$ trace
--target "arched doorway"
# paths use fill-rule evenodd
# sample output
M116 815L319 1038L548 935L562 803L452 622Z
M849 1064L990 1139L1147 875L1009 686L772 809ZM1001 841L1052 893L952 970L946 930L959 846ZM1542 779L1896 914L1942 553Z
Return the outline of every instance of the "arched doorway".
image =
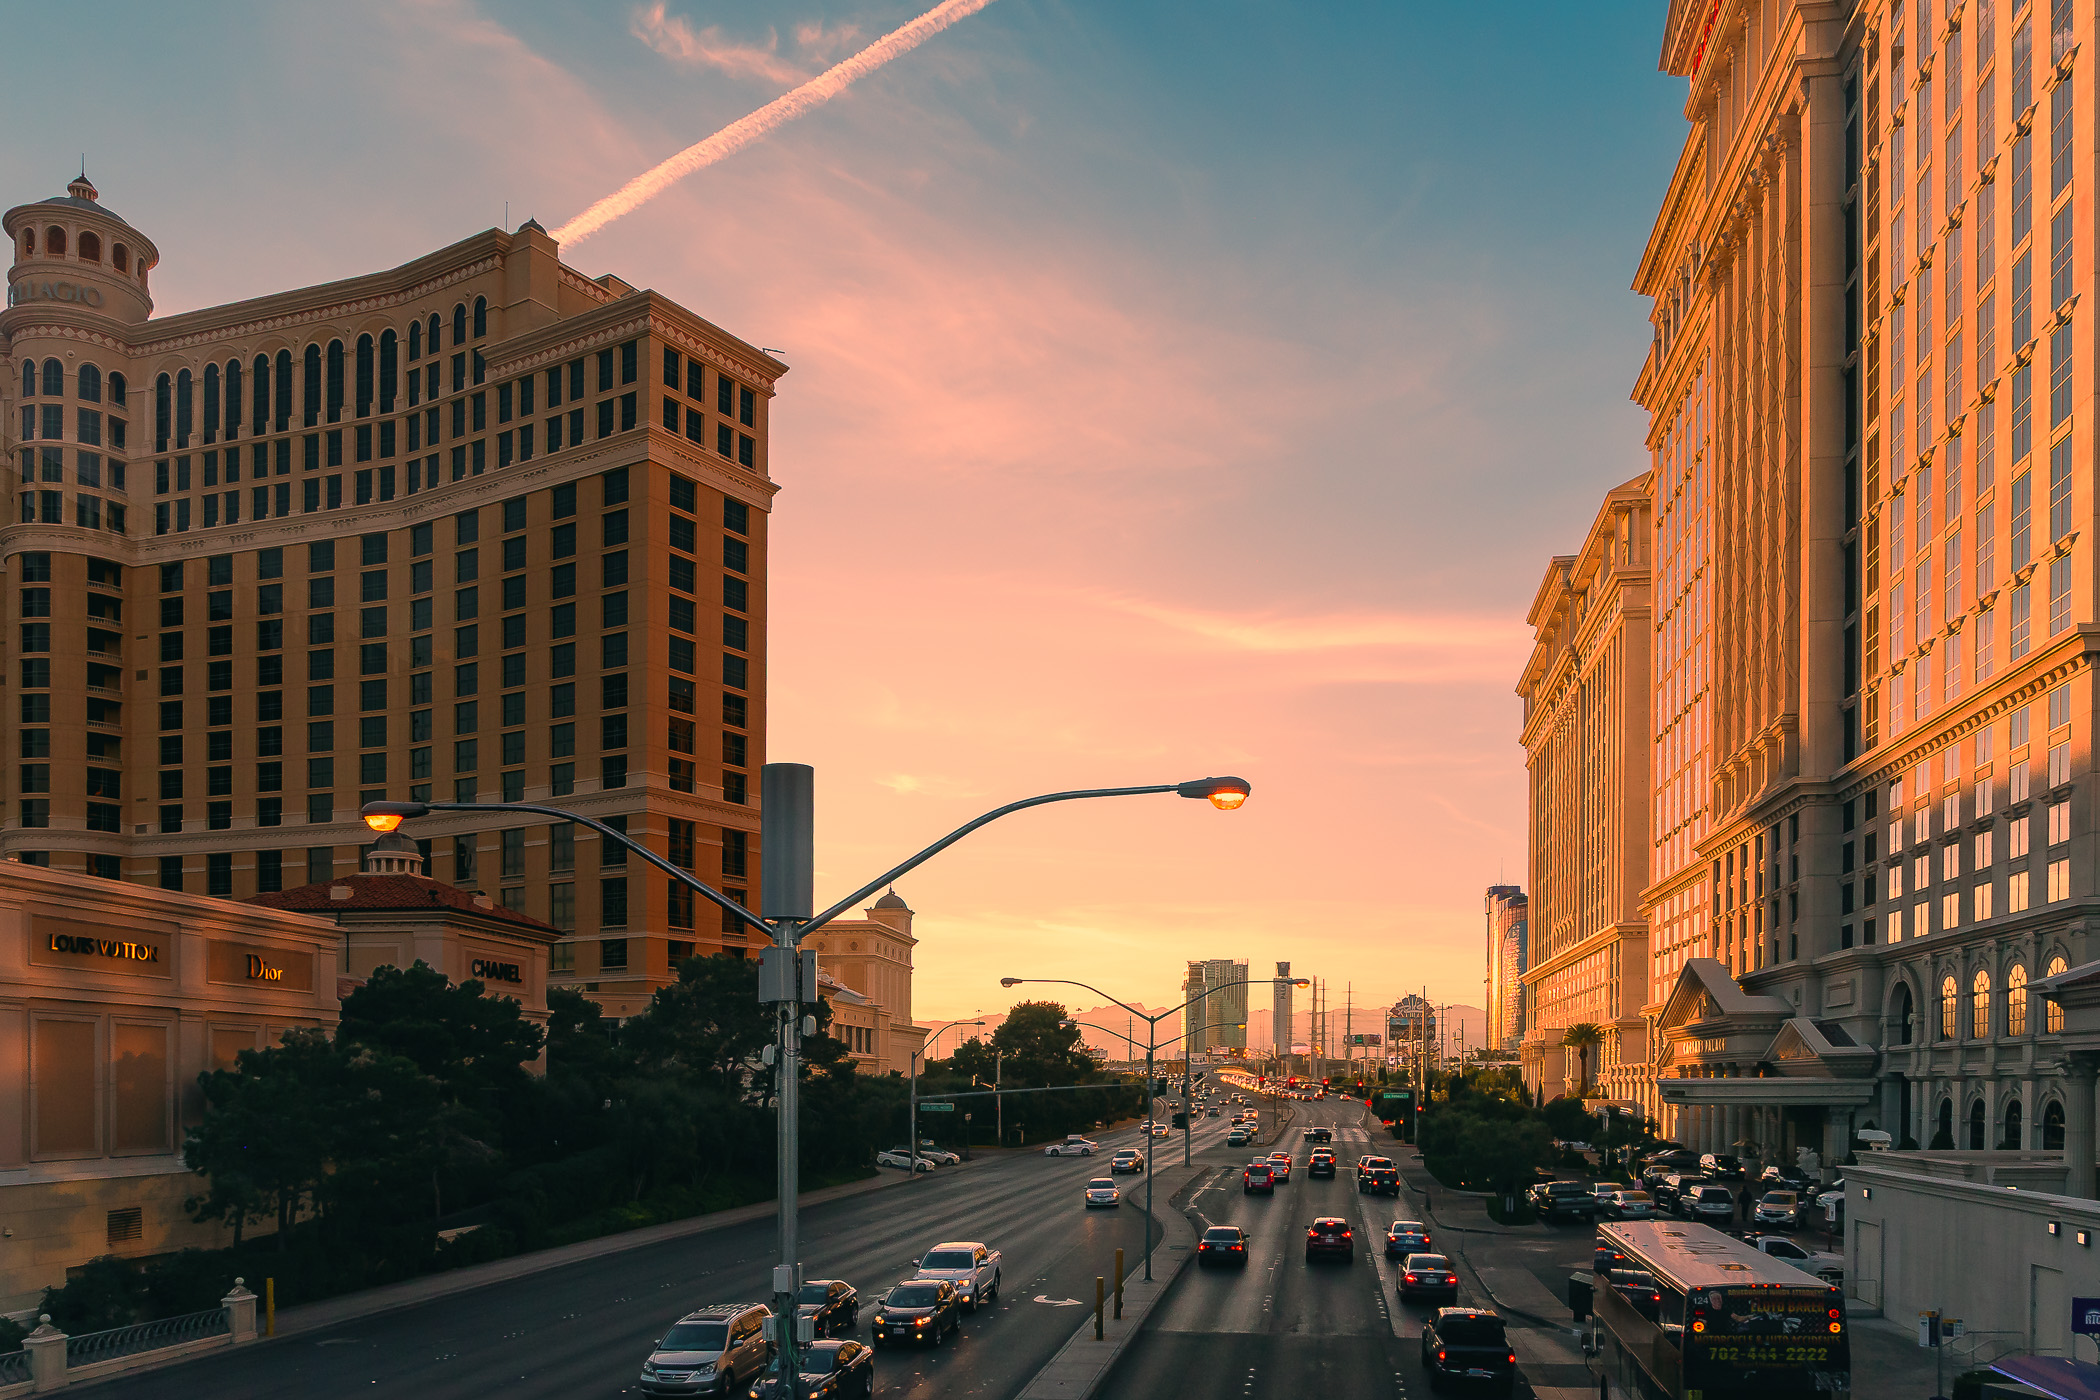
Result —
M1892 1007L1892 1028L1895 1044L1907 1045L1912 1043L1914 1030L1914 1006L1912 994L1907 984L1899 982Z
M1928 1147L1932 1150L1946 1150L1954 1147L1953 1127L1954 1123L1954 1108L1951 1098L1943 1097L1940 1101L1936 1116L1936 1130L1932 1140Z
M2022 1103L2015 1098L2007 1106L2005 1114L2004 1134L2001 1146L2004 1150L2021 1150L2025 1145L2023 1133L2024 1128Z
M1968 1115L1967 1132L1968 1141L1967 1146L1970 1151L1983 1151L1986 1146L1986 1111L1982 1099L1972 1102Z
M2047 1151L2063 1151L2065 1141L2064 1110L2061 1103L2052 1102L2045 1108L2041 1121L2041 1136L2040 1149Z

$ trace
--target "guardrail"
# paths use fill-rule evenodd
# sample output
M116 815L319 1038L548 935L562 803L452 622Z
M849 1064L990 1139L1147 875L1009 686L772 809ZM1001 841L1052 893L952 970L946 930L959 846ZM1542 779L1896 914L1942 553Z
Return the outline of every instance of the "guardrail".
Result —
M0 1387L31 1381L33 1377L30 1354L26 1351L18 1351L0 1356Z
M66 1341L67 1367L73 1369L167 1347L175 1346L231 1332L229 1309L223 1306L210 1310L86 1334L70 1335Z
M219 1308L71 1337L53 1325L45 1313L18 1351L0 1356L0 1399L60 1389L72 1383L155 1366L202 1350L249 1342L257 1339L257 1298L238 1278Z

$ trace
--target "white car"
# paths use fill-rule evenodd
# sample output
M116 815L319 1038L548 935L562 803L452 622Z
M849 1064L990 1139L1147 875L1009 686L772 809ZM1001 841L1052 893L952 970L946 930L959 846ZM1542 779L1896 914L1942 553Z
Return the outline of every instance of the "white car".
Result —
M1844 1258L1836 1253L1810 1250L1783 1235L1761 1235L1752 1237L1751 1242L1760 1252L1789 1263L1828 1282L1841 1284L1844 1276Z
M879 1167L889 1167L899 1169L909 1169L920 1172L933 1172L936 1164L921 1156L915 1160L902 1151L887 1151L876 1154L876 1162Z
M1050 1156L1068 1156L1072 1155L1091 1156L1095 1150L1095 1143L1082 1139L1069 1139L1062 1142L1054 1142L1046 1146L1043 1155Z
M1157 1125L1152 1128L1151 1133L1154 1138L1164 1138L1169 1136L1170 1132L1169 1128L1165 1125Z
M1088 1210L1099 1206L1120 1206L1120 1191L1114 1180L1107 1178L1096 1178L1089 1182L1084 1194L1085 1204Z

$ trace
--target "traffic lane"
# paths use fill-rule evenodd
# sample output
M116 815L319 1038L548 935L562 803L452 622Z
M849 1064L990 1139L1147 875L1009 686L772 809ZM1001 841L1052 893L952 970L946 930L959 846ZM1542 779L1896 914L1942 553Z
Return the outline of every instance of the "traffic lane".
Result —
M1240 1400L1302 1400L1311 1395L1362 1397L1423 1395L1427 1388L1391 1340L1370 1336L1281 1335L1261 1333L1161 1333L1146 1331L1131 1345L1096 1392L1097 1400L1153 1400L1173 1395L1232 1396Z
M763 1221L576 1264L306 1337L219 1353L171 1369L105 1383L110 1396L247 1397L370 1395L413 1389L428 1400L483 1393L491 1384L517 1396L611 1396L629 1392L650 1345L672 1319L708 1302L767 1299L776 1233L771 1221ZM862 1289L864 1319L871 1316L873 1299L905 1271L904 1262L943 1238L981 1238L1003 1249L1007 1273L999 1312L966 1322L966 1334L999 1327L994 1372L1026 1379L1069 1338L1078 1308L1017 1307L1017 1279L1052 1297L1091 1300L1092 1275L1110 1269L1118 1242L1134 1260L1143 1246L1140 1211L1085 1211L1080 1193L1096 1161L1029 1156L946 1177L934 1176L888 1192L810 1207L803 1214L806 1276L847 1278ZM927 1382L927 1365L884 1365L931 1395L944 1393L946 1381ZM965 1386L955 1393L996 1393Z

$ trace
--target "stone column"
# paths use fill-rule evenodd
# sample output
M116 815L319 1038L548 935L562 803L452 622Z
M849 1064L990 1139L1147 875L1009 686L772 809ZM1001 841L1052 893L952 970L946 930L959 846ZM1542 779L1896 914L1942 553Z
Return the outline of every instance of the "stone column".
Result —
M2100 1053L2076 1050L2067 1056L2066 1077L2065 1157L2067 1170L2066 1195L2078 1198L2093 1198L2095 1193L2095 1075L2100 1072Z
M2022 1137L2021 1146L2023 1150L2033 1150L2039 1147L2038 1098L2034 1079L2030 1077L2021 1081Z
M1825 1108L1825 1121L1820 1149L1821 1159L1821 1180L1826 1183L1836 1180L1838 1165L1848 1145L1848 1135L1845 1130L1843 1111L1833 1105Z
M246 1289L243 1278L237 1277L232 1290L222 1298L222 1306L227 1310L230 1336L236 1345L254 1341L257 1336L257 1295Z
M29 1353L34 1393L40 1393L63 1388L67 1383L67 1335L52 1325L49 1314L40 1314L38 1326L24 1338L23 1349Z

